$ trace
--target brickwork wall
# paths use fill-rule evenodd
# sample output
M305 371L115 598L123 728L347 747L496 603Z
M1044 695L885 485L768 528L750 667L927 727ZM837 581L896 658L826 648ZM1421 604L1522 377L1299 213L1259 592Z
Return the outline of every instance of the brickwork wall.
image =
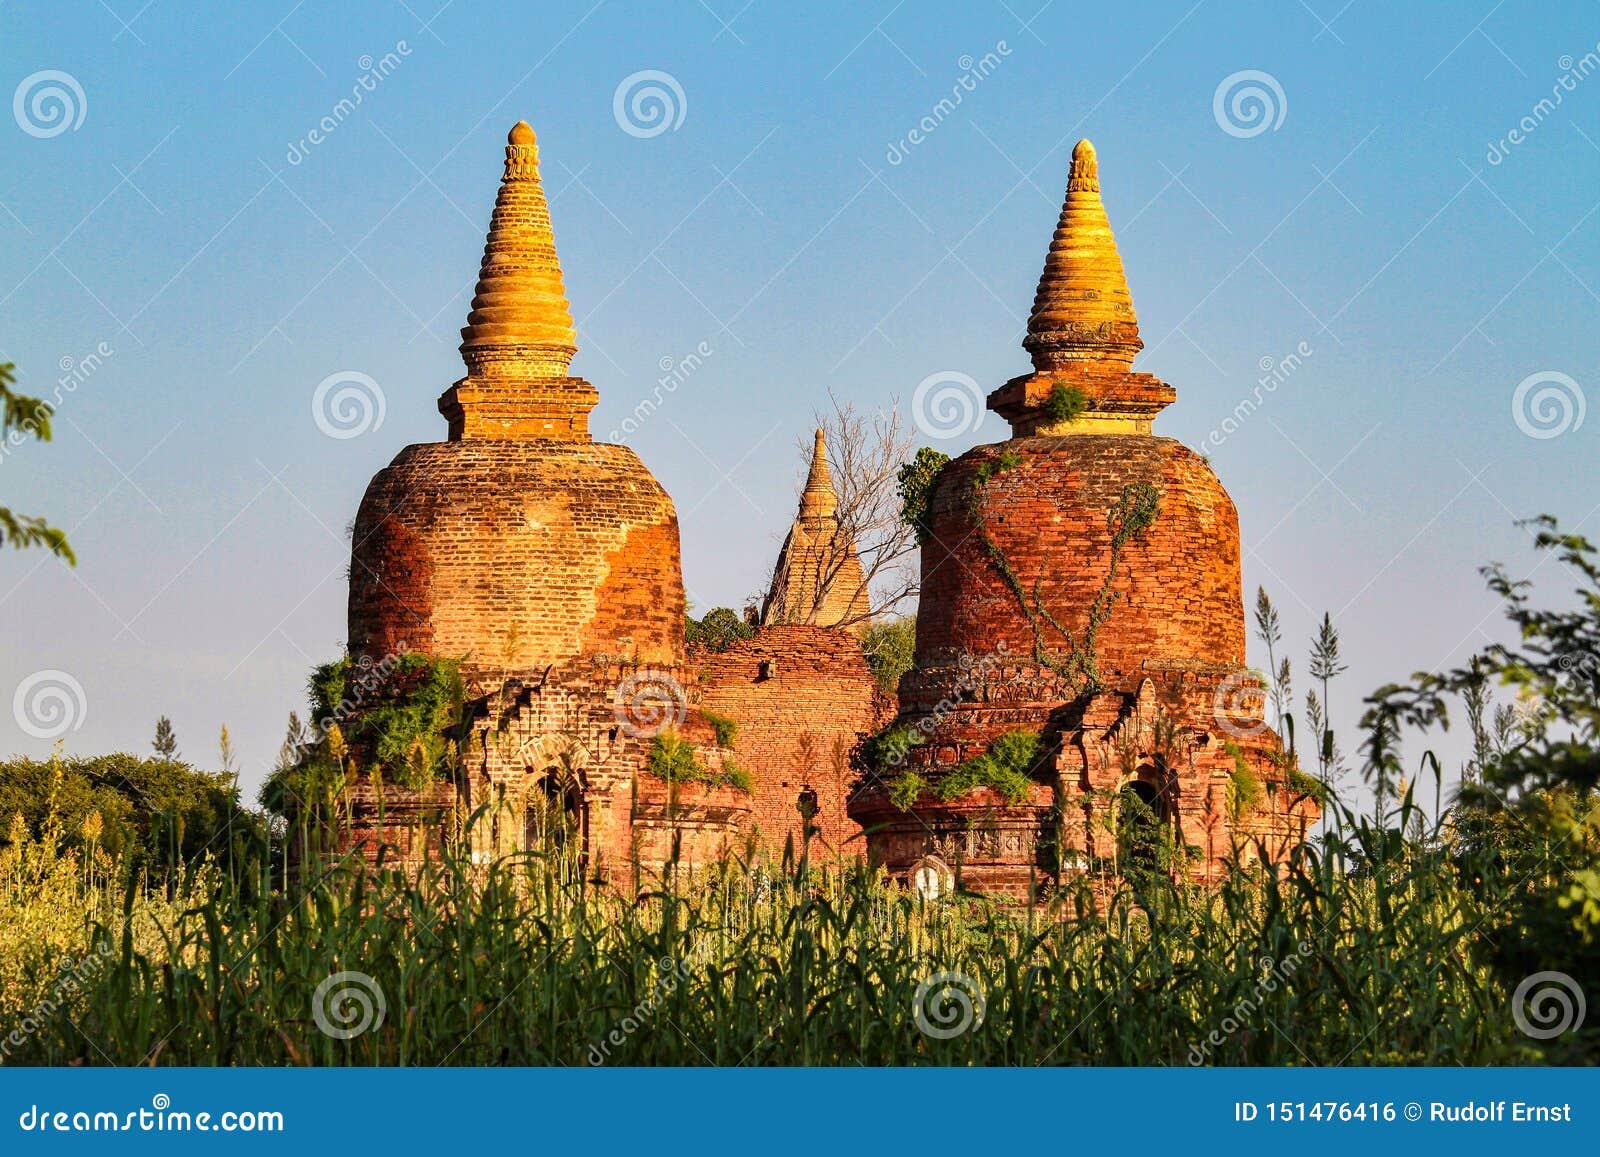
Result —
M350 822L340 834L341 848L359 848L370 862L384 844L395 858L414 861L449 837L475 862L484 863L532 848L531 813L547 800L546 787L575 808L571 855L581 854L588 877L631 888L636 865L646 880L658 878L674 857L687 870L710 863L735 844L750 825L752 796L731 787L665 783L646 768L656 726L669 727L694 746L697 758L714 771L723 767L713 728L686 704L650 721L618 707L617 688L639 678L680 685L692 677L682 668L648 668L580 659L536 679L515 679L477 702L459 781L416 793L388 784L380 792L365 778L349 792Z
M1035 591L1045 607L1077 638L1083 637L1090 608L1103 585L1110 561L1111 536L1106 518L1128 483L1149 483L1161 492L1161 510L1152 527L1125 547L1114 584L1117 600L1099 633L1097 651L1102 674L1112 686L1136 674L1145 659L1193 659L1238 665L1244 661L1245 641L1237 518L1232 502L1206 463L1176 440L1136 435L1076 435L1024 438L971 450L942 472L930 508L932 539L924 548L917 638L919 667L946 661L961 651L980 656L1004 642L1015 655L1031 653L1035 638L1016 596L989 559L970 511L978 469L1009 451L1021 456L1019 465L995 474L983 488L986 533L1010 562L1031 600ZM1044 642L1052 649L1063 648L1063 638L1047 627Z
M349 607L349 643L352 655L378 658L401 648L467 659L469 672L494 685L504 672L535 672L587 652L624 655L646 663L676 663L682 660L684 603L676 516L671 501L630 448L592 443L463 441L409 446L369 484L354 526ZM507 653L514 624L517 643Z
M791 836L798 850L803 838L798 801L802 790L816 791L818 812L813 822L825 847L849 856L865 853L858 826L845 814L850 784L849 751L861 734L876 731L887 707L866 665L858 639L848 630L798 625L774 625L722 652L696 652L689 662L698 669L699 707L735 720L739 727L734 749L735 760L754 774L756 788L751 820L771 849L777 852Z

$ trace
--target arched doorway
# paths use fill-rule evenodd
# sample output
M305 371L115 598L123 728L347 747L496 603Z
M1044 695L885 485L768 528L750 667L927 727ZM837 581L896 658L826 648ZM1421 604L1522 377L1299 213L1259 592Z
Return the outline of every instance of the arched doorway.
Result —
M1118 855L1121 876L1136 886L1166 875L1170 869L1172 840L1168 813L1163 794L1155 785L1143 779L1134 779L1119 792Z
M587 866L588 820L585 785L580 770L554 763L538 771L530 771L524 794L524 850L541 855L562 870L563 875L576 879L582 876Z

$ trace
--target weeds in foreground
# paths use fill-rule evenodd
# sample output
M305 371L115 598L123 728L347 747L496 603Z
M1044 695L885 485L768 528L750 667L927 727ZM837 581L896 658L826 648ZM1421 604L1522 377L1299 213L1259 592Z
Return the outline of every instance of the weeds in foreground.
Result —
M1533 1063L1552 1058L1515 1029L1507 989L1475 951L1488 904L1437 843L1394 843L1394 831L1355 819L1335 854L1304 852L1279 871L1244 869L1209 891L1164 883L1115 895L1092 915L999 905L969 897L925 903L858 866L776 865L736 858L627 898L537 855L481 866L448 856L413 873L333 864L284 891L192 876L175 905L154 905L135 888L109 904L81 859L61 858L38 890L8 865L1 884L7 916L34 901L64 912L63 887L83 894L73 937L34 937L37 960L116 945L90 982L4 1051L10 1063L231 1065L238 1064L1270 1064Z

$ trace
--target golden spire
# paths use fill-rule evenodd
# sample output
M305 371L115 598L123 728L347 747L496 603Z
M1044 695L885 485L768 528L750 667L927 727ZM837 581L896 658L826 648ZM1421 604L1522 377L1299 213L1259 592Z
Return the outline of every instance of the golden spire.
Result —
M526 121L519 121L508 136L504 173L495 204L467 326L462 331L461 351L470 378L518 379L566 377L576 348L576 338L555 246L547 204L538 171L538 152L535 135Z
M823 430L815 431L810 467L796 517L781 549L761 617L762 624L858 625L869 615L868 584L853 540L838 517L839 501L831 479Z
M1038 286L1023 345L1040 372L1072 363L1101 362L1126 369L1142 346L1132 301L1121 261L1100 194L1097 158L1093 145L1085 138L1074 147L1065 200Z
M800 500L799 517L803 519L819 519L836 517L838 501L832 482L827 460L823 429L818 428L815 433L812 459L806 483Z
M568 373L576 348L575 333L554 243L546 201L538 173L535 134L526 122L518 122L508 135L504 169L483 254L477 285L460 350L468 372L439 398L439 408L449 424L449 439L589 441L588 416L599 399L594 386Z

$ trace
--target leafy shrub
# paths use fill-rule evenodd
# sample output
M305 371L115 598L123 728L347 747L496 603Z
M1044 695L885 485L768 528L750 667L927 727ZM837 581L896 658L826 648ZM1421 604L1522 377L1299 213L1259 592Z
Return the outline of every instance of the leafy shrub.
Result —
M867 662L880 689L891 696L896 693L901 677L913 667L915 654L915 617L903 616L871 623L861 631L860 640Z
M975 493L980 494L992 479L1021 465L1023 459L1021 453L1007 448L995 457L982 461L975 472L973 487Z
M699 715L713 728L718 746L722 748L732 748L735 744L739 726L737 722L730 718L710 711L702 710Z
M748 771L726 758L722 759L722 772L714 772L699 760L692 745L671 730L663 730L652 739L647 758L647 769L652 776L670 784L697 783L710 787L729 786L746 793L753 791L753 778Z
M711 609L700 621L686 615L685 635L687 643L717 652L724 651L739 641L753 637L757 630L742 615L727 606Z
M927 734L918 728L904 725L891 725L878 733L865 739L858 749L857 761L861 770L879 773L896 768L903 764L910 749L927 742Z
M1089 405L1089 396L1077 387L1057 382L1052 388L1044 405L1044 410L1052 424L1064 424L1075 420L1087 410Z
M380 770L391 780L413 790L423 790L439 777L450 773L464 735L465 686L458 661L408 653L395 658L387 670L367 671L347 656L316 669L309 678L313 726L321 730L337 722L347 743L368 759L369 770Z
M965 760L935 784L935 794L942 800L951 801L981 787L992 788L1013 805L1025 801L1033 785L1031 774L1040 760L1042 740L1038 732L1015 730L998 737L983 754Z
M890 784L890 798L892 803L902 811L909 811L928 788L928 783L921 775L912 771L905 771Z
M1229 778L1226 795L1227 815L1236 821L1254 811L1264 797L1264 789L1261 782L1249 765L1241 748L1237 744L1227 743L1225 749L1232 758L1234 766Z
M1016 729L997 738L984 753L966 760L933 781L931 789L936 798L949 803L981 787L992 788L1012 804L1023 803L1033 786L1031 774L1040 760L1042 741L1040 733ZM929 789L929 782L918 773L907 770L890 783L890 800L903 811L910 810L922 793ZM914 729L904 728L896 732L885 733L884 745L902 743L906 733L917 736L916 743L926 742L926 736Z

